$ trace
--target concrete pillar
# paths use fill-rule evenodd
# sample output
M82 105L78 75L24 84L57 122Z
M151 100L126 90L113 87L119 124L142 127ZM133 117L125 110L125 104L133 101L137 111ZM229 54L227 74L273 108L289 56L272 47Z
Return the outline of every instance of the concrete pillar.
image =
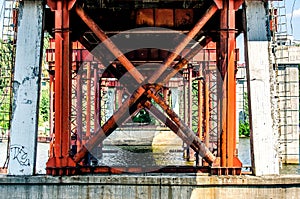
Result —
M277 145L278 133L272 129L273 123L274 122L271 115L271 105L270 82L270 70L271 65L269 59L271 53L269 47L270 47L268 27L269 25L267 4L261 1L246 1L245 16L246 21L245 22L245 56L248 69L247 77L248 81L249 107L250 120L251 138L251 153L252 167L254 174L258 176L267 175L279 174L279 165Z
M39 101L40 79L42 50L43 28L43 11L44 13L43 1L39 0L33 0L29 1L21 1L19 9L17 42L16 55L15 70L13 86L13 102L11 136L9 168L9 175L33 175L35 171L35 167L38 123L38 107Z

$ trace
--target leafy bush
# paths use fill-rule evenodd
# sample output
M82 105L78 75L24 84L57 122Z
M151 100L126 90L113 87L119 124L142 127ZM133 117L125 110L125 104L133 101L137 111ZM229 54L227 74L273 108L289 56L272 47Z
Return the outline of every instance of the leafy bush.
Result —
M244 122L240 121L239 126L239 136L244 136L249 137L250 135L250 127L248 122Z

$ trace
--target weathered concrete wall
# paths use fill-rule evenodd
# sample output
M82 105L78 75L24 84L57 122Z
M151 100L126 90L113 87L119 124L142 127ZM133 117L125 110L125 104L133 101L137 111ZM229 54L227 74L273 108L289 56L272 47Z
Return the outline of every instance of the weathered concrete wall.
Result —
M279 115L280 119L279 130L280 155L283 163L299 164L299 110L299 75L300 53L300 46L290 46L282 45L276 47L276 59L278 66L278 85L279 107Z
M270 80L271 82L270 69L271 65L270 60L270 44L268 36L268 26L269 22L267 18L268 9L263 1L246 1L246 5L245 50L246 65L248 66L248 74L247 79L248 83L249 105L251 132L251 139L252 167L255 174L259 176L262 175L279 174L278 143L278 134L273 128L275 122L273 117L272 119L271 89Z
M62 198L66 199L85 198L103 198L108 199L123 198L130 199L135 198L160 199L199 199L238 199L236 198L251 199L256 198L260 199L273 198L280 199L282 198L295 199L300 196L300 176L278 176L270 177L238 176L201 176L193 174L173 174L167 175L155 174L147 175L113 175L91 176L58 177L44 176L22 177L0 177L0 198L23 198L34 199Z
M277 59L278 64L300 64L300 47L298 46L277 46L276 49L276 55L278 59L278 61Z
M39 0L33 0L31 1L24 1L20 2L18 21L18 30L17 39L16 58L13 88L13 103L10 152L9 169L9 173L13 175L33 175L35 167L36 145L38 118L39 87L42 50L43 9L43 1Z
M280 121L280 147L282 162L285 163L299 164L299 72L298 65L279 65L278 70L279 94Z

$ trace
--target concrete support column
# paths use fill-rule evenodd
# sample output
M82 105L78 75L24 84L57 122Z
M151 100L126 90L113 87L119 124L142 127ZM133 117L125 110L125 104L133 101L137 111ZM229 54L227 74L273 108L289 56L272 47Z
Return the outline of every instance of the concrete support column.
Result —
M43 1L39 0L34 0L30 1L21 1L19 9L17 43L15 69L13 87L13 96L14 94L13 104L11 134L10 155L8 175L32 175L35 173L36 159L37 134L38 128L38 108L39 100L42 48L43 30L43 14L44 10Z
M269 67L271 67L269 60L270 53L269 44L269 34L268 29L269 23L267 15L268 13L268 9L267 4L261 1L246 1L245 16L245 55L247 66L247 81L249 104L250 127L251 131L251 155L252 167L254 174L258 176L265 175L279 174L279 166L277 144L278 134L272 129L273 121L271 115L271 105L270 82L270 74Z

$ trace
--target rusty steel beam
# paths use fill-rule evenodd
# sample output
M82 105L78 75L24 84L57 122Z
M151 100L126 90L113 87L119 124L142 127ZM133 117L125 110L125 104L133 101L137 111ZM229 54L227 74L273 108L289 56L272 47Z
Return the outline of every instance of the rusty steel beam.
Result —
M200 80L199 78L198 83L198 132L198 136L202 141L203 139L203 109L204 105L203 90L203 72L202 68L200 68L199 73Z
M95 132L95 135L90 138L87 142L78 152L74 157L74 161L76 162L80 162L85 156L89 151L92 151L92 149L102 143L103 140L107 137L117 128L119 124L123 123L131 115L127 115L128 111L128 106L129 108L129 112L134 112L137 110L139 102L135 102L135 99L132 97L124 101L122 106L114 113L114 115L109 118L104 125Z
M216 12L218 9L216 5L214 3L198 21L193 28L186 36L183 40L174 50L167 58L155 73L155 74L148 79L147 83L152 84L156 83L157 79L163 74L176 58L187 45L199 32L208 21Z
M132 99L134 96L131 97L124 101L122 106L116 112L113 117L109 118L109 120L99 129L97 131L94 136L90 139L86 145L87 146L82 146L82 147L79 151L74 157L74 161L77 162L81 161L84 157L86 153L94 147L101 143L101 142L117 128L117 123L121 122L121 123L125 121L127 118L122 117L122 113L127 113L125 112L129 109L126 108L130 106L129 105L134 103ZM185 58L179 62L174 66L174 70L163 79L158 85L160 85L164 84L171 79L172 75L174 75L188 63L188 59L189 60L197 54L203 47L204 46L211 41L211 38L202 41L200 45L197 46L188 53ZM114 74L118 73L118 71L115 71L116 69L112 67L111 69ZM115 78L120 78L122 74L118 74ZM156 90L158 91L161 87L157 87ZM135 92L134 95L136 94Z
M71 51L70 32L69 28L70 20L70 12L69 14L70 7L75 1L69 0L71 1L60 0L62 1L56 1L54 5L51 7L55 9L55 47L56 51L55 56L55 89L54 87L55 95L55 124L54 131L55 135L54 148L54 156L49 158L47 165L47 174L52 172L51 168L63 168L57 172L60 175L71 171L66 168L74 167L76 166L75 162L71 159L69 155L70 145L70 131L71 101Z
M135 91L130 99L126 100L124 104L118 110L113 117L112 117L103 125L107 127L105 130L104 128L100 129L98 133L93 137L89 141L75 156L74 159L76 162L81 160L90 148L92 148L96 146L106 134L109 135L111 130L116 128L117 126L116 122L121 122L119 121L125 120L124 114L128 107L132 107L131 105L137 102L137 100L144 94L145 90L142 86ZM140 84L144 79L142 75L138 72L130 62L112 42L108 38L105 34L93 20L86 14L82 8L78 7L76 9L77 13L82 19L95 33L98 38L103 41L107 48L113 53L136 80ZM199 21L193 29L186 39L179 44L174 53L171 54L164 63L164 67L160 68L159 72L160 76L158 76L156 72L148 81L149 82L157 80L161 75L173 61L182 50L188 43L199 31L217 10L217 8L214 4L209 10Z
M214 156L205 145L196 135L180 118L164 101L161 97L156 95L149 89L147 92L148 96L152 98L167 114L171 119L187 137L189 141L187 144L190 145L190 143L195 143L198 147L196 152L197 152L210 164L211 164L215 161L215 157Z
M204 99L205 103L205 144L209 149L210 143L210 99L209 94L210 96L209 87L209 74L210 76L208 69L208 65L207 68L205 72L205 87L204 85L205 94Z
M188 69L188 125L189 129L192 129L192 123L193 121L192 116L193 118L192 109L193 102L192 95L192 83L193 71L191 66L189 66ZM187 156L188 161L194 161L194 151L192 149L188 148L188 158Z
M104 32L87 14L81 7L77 6L76 11L78 15L94 33L103 43L110 51L121 63L127 70L136 80L140 85L144 80L144 78L128 59L124 55L107 36ZM194 27L187 35L183 40L167 58L157 72L149 78L146 82L152 84L156 82L172 63L180 53L186 46L196 35L207 22L214 14L218 10L216 5L214 3L207 11L201 19L196 23ZM141 86L137 92L142 94L144 90ZM139 97L142 95L138 96Z
M173 121L164 115L157 107L153 106L151 102L149 100L143 103L143 105L148 109L151 114L163 123L168 127L179 137L190 147L195 151L198 151L202 157L206 157L207 155L207 151L203 150L204 148L198 143L201 143L200 139L196 136L193 134L188 134L182 131L180 127ZM213 162L208 162L211 163Z
M219 68L223 81L221 85L221 89L222 96L220 100L221 106L221 127L220 131L221 135L221 166L226 167L241 166L234 164L236 144L236 131L235 127L236 121L235 108L236 98L235 91L236 93L235 64L235 49L236 45L235 36L236 32L235 27L235 0L223 0L223 9L221 9L220 20L220 31L219 52L218 56L220 60L219 64Z
M85 12L81 7L77 6L76 11L79 16L94 33L103 43L110 51L121 63L127 70L136 80L139 84L143 82L144 78L133 65L115 45L107 36L104 32ZM183 40L174 50L168 57L164 62L157 72L152 76L146 82L151 84L155 83L158 78L163 74L176 58L192 39L194 38L207 22L215 13L218 9L214 3L207 11L201 19L196 23L194 27L187 35Z
M138 83L142 83L144 78L143 77L134 66L126 57L109 38L104 32L89 16L80 6L76 6L76 12L78 15L84 22L103 43L107 48L121 63L127 70L132 76L136 78Z

